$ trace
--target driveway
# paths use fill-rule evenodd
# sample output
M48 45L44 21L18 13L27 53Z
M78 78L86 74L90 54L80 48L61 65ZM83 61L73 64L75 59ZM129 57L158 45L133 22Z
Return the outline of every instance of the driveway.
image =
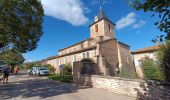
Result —
M135 100L134 98L126 96L115 94L112 93L107 91L101 90L103 89L91 88L85 87L74 84L70 84L66 83L55 82L46 78L47 77L28 77L28 75L25 75L27 74L23 72L18 75L14 76L10 76L9 83L6 85L0 85L0 100L8 99L9 100L37 100L41 99L48 100Z

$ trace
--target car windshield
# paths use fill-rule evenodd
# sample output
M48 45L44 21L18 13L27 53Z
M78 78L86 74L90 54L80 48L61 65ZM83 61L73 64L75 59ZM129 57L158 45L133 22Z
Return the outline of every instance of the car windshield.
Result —
M46 68L39 68L39 70L49 70Z

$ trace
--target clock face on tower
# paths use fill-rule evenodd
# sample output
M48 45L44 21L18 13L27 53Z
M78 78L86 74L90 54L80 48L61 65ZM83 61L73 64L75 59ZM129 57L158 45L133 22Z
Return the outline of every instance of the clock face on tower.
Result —
M98 21L98 17L96 15L94 19L95 22Z

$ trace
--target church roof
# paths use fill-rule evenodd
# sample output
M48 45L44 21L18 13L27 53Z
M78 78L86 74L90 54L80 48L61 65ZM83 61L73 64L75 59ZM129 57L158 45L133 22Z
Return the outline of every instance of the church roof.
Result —
M107 19L109 18L105 15L105 14L102 8L100 6L100 10L97 17L98 17L99 20L104 18Z
M98 21L92 23L89 27L100 21L104 19L108 21L114 25L116 24L114 23L108 19L108 18L105 14L103 8L102 10L101 6L99 12L97 16L98 17Z

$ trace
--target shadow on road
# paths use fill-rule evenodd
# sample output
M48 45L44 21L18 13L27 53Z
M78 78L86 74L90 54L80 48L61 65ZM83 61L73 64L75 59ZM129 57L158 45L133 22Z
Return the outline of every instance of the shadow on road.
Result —
M69 93L73 93L78 91L78 89L84 89L89 87L82 87L74 84L62 83L58 82L54 82L50 80L46 79L42 79L36 78L34 79L24 80L16 82L12 82L7 85L0 85L0 96L1 100L4 99L10 99L18 97L26 98L35 97L45 98L54 96Z

